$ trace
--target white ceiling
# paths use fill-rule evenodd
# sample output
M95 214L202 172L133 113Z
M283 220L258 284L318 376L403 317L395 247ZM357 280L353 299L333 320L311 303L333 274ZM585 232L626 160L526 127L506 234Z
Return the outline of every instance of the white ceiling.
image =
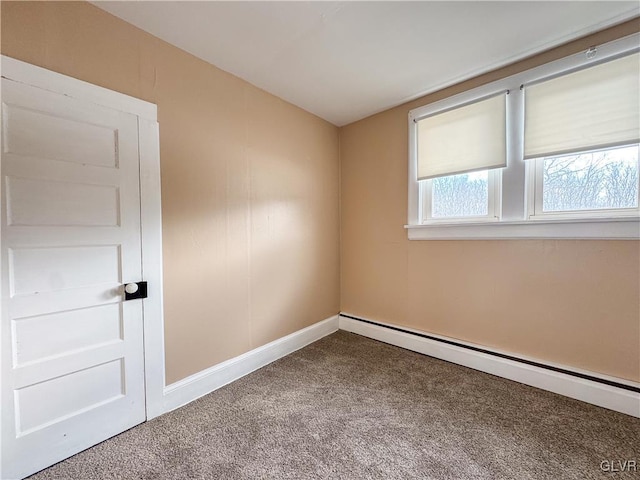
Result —
M640 3L636 1L551 1L487 2L483 1L415 2L272 2L96 1L95 5L204 60L337 125L341 126L540 51L639 15Z

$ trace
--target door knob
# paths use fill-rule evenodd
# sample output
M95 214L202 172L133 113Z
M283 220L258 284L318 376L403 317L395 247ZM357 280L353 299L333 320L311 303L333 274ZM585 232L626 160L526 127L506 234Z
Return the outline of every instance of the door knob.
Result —
M125 299L126 300L142 299L147 298L147 282L143 282L129 283L124 285Z

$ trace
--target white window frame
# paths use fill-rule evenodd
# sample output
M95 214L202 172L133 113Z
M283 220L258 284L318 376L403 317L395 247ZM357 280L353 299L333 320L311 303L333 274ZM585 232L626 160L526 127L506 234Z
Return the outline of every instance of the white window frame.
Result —
M409 115L408 222L407 226L409 240L452 239L503 239L554 238L577 239L640 239L640 217L638 212L617 212L612 210L593 212L562 212L555 214L535 215L535 172L536 160L524 160L524 98L522 85L561 75L640 50L640 34L635 34L598 46L596 57L587 58L584 51L540 66L410 111ZM486 217L470 217L450 218L434 220L426 218L421 198L421 190L425 189L417 179L417 121L427 116L479 100L506 90L510 91L507 97L507 167L500 169L500 185L495 218L489 222Z

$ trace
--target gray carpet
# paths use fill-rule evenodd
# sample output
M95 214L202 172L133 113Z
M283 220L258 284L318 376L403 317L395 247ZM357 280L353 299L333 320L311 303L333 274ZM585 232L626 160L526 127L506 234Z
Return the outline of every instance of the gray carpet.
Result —
M344 332L338 332L178 410L138 426L31 477L35 480L56 479L312 479L545 479L640 478L640 472L602 473L601 460L640 459L640 420L594 406Z

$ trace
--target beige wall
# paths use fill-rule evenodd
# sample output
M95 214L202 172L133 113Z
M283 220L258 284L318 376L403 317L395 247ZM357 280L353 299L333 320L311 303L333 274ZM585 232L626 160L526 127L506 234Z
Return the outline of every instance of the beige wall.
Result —
M2 53L41 66L158 104L161 133L167 377L168 384L334 314L339 310L338 178L341 174L342 238L342 311L449 336L520 354L634 380L640 380L640 246L635 241L407 241L405 229L407 204L407 114L410 109L640 29L637 20L382 113L340 129L341 172L338 160L338 130L333 126L171 46L86 3L2 2Z
M338 128L139 30L89 4L66 2L2 2L2 54L158 104L159 117L163 216L165 320L167 380L168 384L338 313L339 307L339 190Z
M523 355L636 381L640 380L640 247L638 241L408 241L404 225L407 220L408 111L412 109L546 62L640 30L640 22L635 20L592 36L343 127L340 131L341 168L341 286L341 310L355 315L439 334Z

